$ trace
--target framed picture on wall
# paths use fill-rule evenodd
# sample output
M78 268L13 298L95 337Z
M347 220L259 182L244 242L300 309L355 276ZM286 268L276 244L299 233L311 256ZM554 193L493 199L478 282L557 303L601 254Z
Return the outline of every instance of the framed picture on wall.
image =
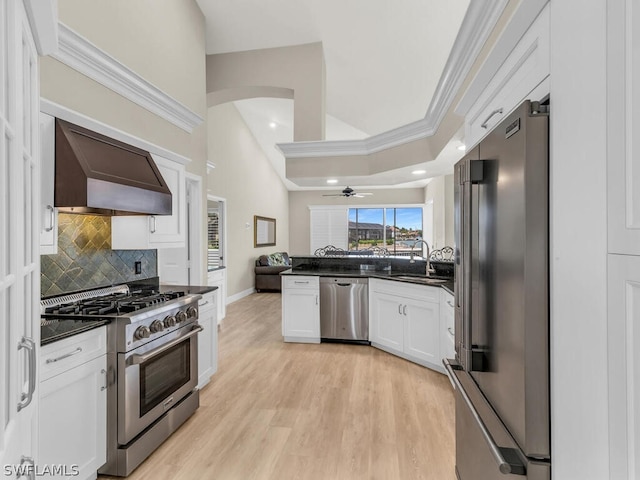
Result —
M254 247L275 246L276 244L276 219L254 215Z

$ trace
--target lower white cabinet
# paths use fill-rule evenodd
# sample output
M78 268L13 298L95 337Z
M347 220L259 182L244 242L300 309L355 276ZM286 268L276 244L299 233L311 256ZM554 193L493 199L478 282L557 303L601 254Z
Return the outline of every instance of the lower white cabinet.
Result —
M216 290L203 295L199 302L199 310L198 321L204 330L198 334L198 388L202 388L209 382L212 375L216 373L218 360L218 336L216 298Z
M285 342L320 343L319 293L319 276L282 276L282 331Z
M455 345L454 296L450 293L442 289L440 293L440 354L442 358L455 358Z
M226 278L226 268L220 268L215 270L209 271L207 276L208 280L207 284L210 286L214 286L219 287L215 290L217 310L217 323L220 324L226 315L226 299L227 295Z
M41 347L41 368L39 414L39 445L38 468L51 474L47 478L65 478L96 479L98 468L106 462L106 397L107 376L105 326Z
M370 315L370 340L372 345L438 371L443 371L440 358L440 288L378 279L370 279L369 287Z

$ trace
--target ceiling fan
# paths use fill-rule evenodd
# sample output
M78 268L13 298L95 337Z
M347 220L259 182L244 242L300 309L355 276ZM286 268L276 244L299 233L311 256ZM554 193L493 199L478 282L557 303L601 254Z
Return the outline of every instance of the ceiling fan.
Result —
M364 196L368 196L373 195L373 193L365 192L357 192L350 187L346 186L341 193L333 194L325 194L322 196L335 197L342 197L351 198L349 197L363 198Z

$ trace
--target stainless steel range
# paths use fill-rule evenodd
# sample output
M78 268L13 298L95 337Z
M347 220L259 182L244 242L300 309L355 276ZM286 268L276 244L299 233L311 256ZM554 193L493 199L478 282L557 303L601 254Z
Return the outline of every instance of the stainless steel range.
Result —
M132 291L125 285L47 299L41 302L43 322L72 318L87 321L109 318L111 322L107 327L109 385L107 405L108 450L106 464L99 470L100 474L127 476L179 427L199 406L197 351L197 335L203 328L197 324L199 295L187 295L183 292L161 292L145 289Z

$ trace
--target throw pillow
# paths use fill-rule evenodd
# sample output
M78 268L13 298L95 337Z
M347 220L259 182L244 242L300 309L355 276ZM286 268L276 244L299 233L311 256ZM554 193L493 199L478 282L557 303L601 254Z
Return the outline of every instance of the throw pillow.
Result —
M288 264L284 257L283 253L279 252L268 255L268 265L271 266L284 266L288 265Z

